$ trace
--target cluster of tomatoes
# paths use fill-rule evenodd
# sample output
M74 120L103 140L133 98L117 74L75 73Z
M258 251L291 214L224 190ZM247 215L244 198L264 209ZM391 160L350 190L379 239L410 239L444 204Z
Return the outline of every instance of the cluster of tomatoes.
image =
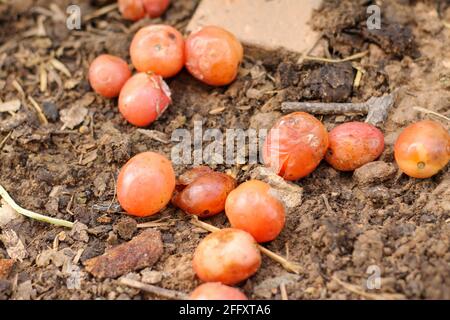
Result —
M132 124L141 127L147 126L159 118L171 103L171 92L164 79L172 77L179 73L184 67L197 79L209 85L216 86L221 86L229 84L236 78L240 64L243 58L243 47L233 34L219 27L213 26L207 26L192 34L185 40L180 32L171 26L167 25L152 25L142 28L136 33L131 43L130 50L131 61L137 72L133 77L126 61L118 57L106 54L101 55L92 62L89 69L89 81L95 92L107 98L113 98L118 97L119 110L125 119ZM163 1L149 0L124 0L119 2L119 7L124 17L134 20L139 19L146 15L153 17L162 14L169 4L168 0Z
M231 227L212 233L202 240L194 253L193 267L198 277L205 282L191 294L191 299L246 299L245 295L233 286L250 277L257 272L261 264L261 256L258 244L274 240L281 232L285 224L285 207L271 187L263 181L253 180L245 182L238 186L235 179L225 174L203 166L193 168L176 178L172 164L165 156L152 152L144 152L131 158L121 170L117 182L117 197L123 209L130 215L145 217L158 213L171 202L186 213L204 218L225 212ZM243 55L243 47L232 34L218 27L210 26L190 35L185 41L182 35L173 27L165 25L151 25L138 31L131 44L130 50L131 60L138 73L132 76L127 63L118 57L103 55L92 61L89 72L89 79L94 91L108 98L119 97L119 110L128 121L137 126L147 126L158 118L171 102L170 90L163 79L173 77L185 66L194 77L210 85L219 86L230 84L236 77ZM384 136L380 130L370 124L358 122L345 123L328 132L323 124L312 115L302 112L295 112L279 119L268 134L263 149L264 164L286 180L294 181L309 175L324 159L338 171L352 171L379 158L384 149ZM447 165L450 159L450 137L446 129L437 122L427 120L411 125L402 132L395 145L395 158L400 169L411 177L430 178ZM170 0L119 0L119 8L125 18L135 20L148 16L153 17L161 15L167 8Z
M378 158L384 150L384 135L379 129L367 123L357 122L350 122L339 125L328 133L326 129L321 122L311 115L303 112L296 112L281 118L270 131L264 145L263 154L265 163L286 180L294 181L304 177L311 173L324 158L335 169L341 171L353 171ZM430 120L424 120L409 126L400 134L394 148L395 159L400 169L409 176L417 178L430 178L446 166L450 159L450 136L445 128L438 123Z
M169 202L189 214L204 218L219 214L224 211L232 227L212 233L202 240L194 253L193 267L198 277L205 282L192 293L191 297L197 299L245 299L239 290L228 286L237 284L255 274L261 265L261 256L257 244L272 241L279 235L285 225L285 207L268 183L256 180L250 180L238 186L234 178L205 166L195 167L176 178L171 162L161 154L146 152L135 156L123 167L118 177L117 194L120 204L129 214L141 217L152 215L164 208ZM316 168L323 158L337 170L352 171L378 158L384 150L384 137L380 130L369 124L358 122L350 122L336 127L328 133L322 123L310 114L298 112L282 117L272 128L265 142L264 151L265 164L287 180L296 180L306 176ZM413 177L423 178L433 176L450 161L450 136L440 124L427 120L411 125L402 132L395 146L395 157L401 170Z

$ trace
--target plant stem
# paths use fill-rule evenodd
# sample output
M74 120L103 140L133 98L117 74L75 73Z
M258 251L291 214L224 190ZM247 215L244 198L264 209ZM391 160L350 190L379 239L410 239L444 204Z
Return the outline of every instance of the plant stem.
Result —
M52 224L69 228L73 227L74 223L64 220L53 218L33 212L29 210L23 208L18 205L10 196L1 184L0 187L0 195L7 203L9 205L17 212L32 219Z

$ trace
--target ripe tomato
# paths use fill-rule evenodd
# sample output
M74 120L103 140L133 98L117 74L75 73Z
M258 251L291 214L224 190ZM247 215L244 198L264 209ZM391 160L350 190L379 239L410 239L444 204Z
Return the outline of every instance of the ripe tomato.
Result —
M165 157L159 154L152 152L145 152L135 156L129 160L121 170L117 182L117 195L119 203L128 214L141 217L149 216L157 213L167 205L171 198L175 187L175 174L171 162Z
M169 105L171 102L171 96L170 89L161 77L155 74L143 73L136 74L127 81L121 91L119 97L119 110L126 120L130 122L131 124L142 127L147 126L159 118Z
M215 86L221 86L229 84L234 81L238 73L239 66L243 59L243 47L233 34L219 27L213 26L208 26L203 28L199 31L190 35L186 41L186 66L189 71L194 77L207 84Z
M259 269L261 262L261 255L256 243L252 236L246 232L241 230L228 228L212 233L202 240L194 253L193 264L194 271L201 280L207 282L220 282L227 285L234 285L250 277Z
M436 174L447 165L450 159L450 136L445 128L438 123L430 120L424 120L409 126L400 134L394 148L396 161L400 169L409 176L416 178L429 178Z
M136 69L141 72L153 72L165 78L171 77L175 75L183 68L185 60L184 55L184 40L182 34L172 27L167 25L152 25L140 29L133 38L130 48L130 53L132 62Z
M312 115L302 112L295 112L285 116L278 120L270 131L266 139L263 150L263 156L265 164L286 180L297 180L310 174L319 164L324 157L329 145L328 132L322 123Z
M257 242L266 242L274 240L279 234L283 228L285 223L285 210L283 205L272 193L270 185L264 182L256 180L252 180L242 184L230 193L226 201L225 210L227 216L233 228L244 230L253 236Z
M204 283L196 288L191 294L190 297L191 300L248 300L246 296L239 290L235 288L224 285L220 283Z
M126 82L131 76L131 71L130 71L127 63L121 58L110 55L104 54L97 57L91 64L89 68L89 75L88 75L90 84L95 92L107 98L113 98L118 96L122 88Z
M186 186L178 182L177 187L178 190L172 199L172 203L184 211L190 214L196 215L200 217L209 217L217 214L223 211L225 207L225 201L228 195L236 186L236 180L224 173L216 172L207 167L197 167L200 168L208 168L206 169L193 169L194 173L187 172L186 174L188 178L181 178L181 180L187 180L192 179ZM194 179L191 178L196 175Z
M139 20L147 16L151 18L156 18L162 15L167 9L170 3L170 0L118 0L119 11L120 11L124 19L135 21Z
M170 0L142 0L144 5L145 10L147 14L150 18L155 18L159 17L166 11L170 4Z
M343 171L352 171L366 164L375 160L380 156L384 149L384 135L380 130L370 124L359 122L349 122L338 126L329 132L329 139L330 145L326 155L326 161L336 169Z

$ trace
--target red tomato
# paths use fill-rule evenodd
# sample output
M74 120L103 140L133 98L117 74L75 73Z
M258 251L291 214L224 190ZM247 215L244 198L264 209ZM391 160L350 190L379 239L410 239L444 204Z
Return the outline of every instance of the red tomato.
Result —
M130 53L132 62L136 69L141 72L147 72L151 71L165 78L171 77L175 75L183 68L185 60L184 55L184 40L182 35L173 27L166 25L152 25L140 29L133 38L130 48Z
M230 228L220 230L209 235L201 241L194 253L193 264L194 271L201 280L207 282L220 282L227 285L234 285L250 277L259 269L261 262L261 255L257 244L251 235L244 231Z
M163 112L164 112L171 102L171 96L170 89L161 77L155 74L139 73L129 79L123 87L119 97L119 110L126 120L132 124L140 127L144 127L149 125L160 117Z
M110 55L104 54L97 57L91 64L89 68L89 81L91 86L95 92L107 98L113 98L118 96L122 88L131 75L128 65L122 58Z
M226 201L225 207L225 211L232 227L246 231L254 237L257 242L266 242L274 240L279 234L283 228L285 223L285 210L283 205L273 194L270 185L261 181L256 180L252 180L242 184L230 193Z
M196 288L191 294L190 297L191 300L248 300L246 296L239 290L235 288L224 285L220 283L204 283Z
M118 0L119 10L124 18L128 20L136 21L141 19L147 16L151 18L156 18L162 15L167 9L170 3L170 0Z
M286 180L297 180L309 174L314 171L324 157L329 145L328 132L322 123L312 115L302 112L296 112L285 116L278 120L269 133L266 139L263 150L263 156L265 164Z
M118 4L119 10L121 13L124 19L135 21L139 20L145 17L146 13L142 0L118 0Z
M450 159L450 136L447 131L443 126L436 122L428 120L424 120L409 126L400 134L394 148L396 161L400 169L409 176L416 178L429 178L436 174L446 166Z
M159 17L166 11L170 4L170 0L143 0L143 4L146 12L147 14L150 18L155 18Z
M142 217L150 216L156 214L168 204L175 188L175 174L171 162L165 157L159 154L152 152L146 152L137 155L130 159L121 170L117 182L117 195L119 203L126 212L131 215Z
M190 179L196 175L198 176L186 185L181 185L178 183L179 192L176 192L172 200L172 203L187 213L199 216L203 218L215 215L223 211L225 207L225 201L228 195L236 186L236 181L231 177L223 173L211 171L207 172L203 169L193 169L194 173L187 173L188 179ZM202 172L205 174L198 174Z
M203 28L199 31L190 35L186 41L186 66L189 71L194 77L207 84L215 86L221 86L229 84L234 81L238 73L239 66L243 59L243 47L233 34L219 27L212 26L208 26Z
M329 137L330 145L326 155L326 159L328 163L338 170L345 171L352 171L366 164L375 160L380 156L384 149L384 135L380 130L370 124L359 122L350 122L338 126L329 132Z

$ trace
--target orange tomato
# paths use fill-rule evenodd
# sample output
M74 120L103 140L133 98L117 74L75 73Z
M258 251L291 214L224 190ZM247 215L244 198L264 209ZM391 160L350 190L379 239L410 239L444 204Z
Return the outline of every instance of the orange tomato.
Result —
M264 182L256 180L252 180L242 184L230 193L226 201L225 207L225 211L232 227L246 231L254 237L257 242L266 242L274 240L279 234L283 228L285 223L285 210L283 205L272 193L270 185Z
M380 156L384 149L384 135L379 129L367 123L357 122L350 122L339 125L329 132L329 139L330 145L326 155L326 161L336 169L343 171L352 171L366 164L375 160Z
M159 17L166 11L170 4L170 0L143 0L143 4L146 12L147 14L150 18L155 18Z
M221 86L229 84L234 81L238 73L239 66L243 59L243 47L233 34L219 27L213 26L208 26L203 28L199 31L190 35L186 41L186 66L189 72L197 79L207 84L214 86Z
M445 128L438 123L430 120L424 120L411 125L404 129L396 142L394 150L396 162L401 170L408 175L415 178L429 178L436 174L446 166L450 159L450 136Z
M190 297L191 300L248 300L246 296L239 290L235 288L224 285L220 283L204 283L196 288L191 294Z
M306 176L314 171L324 157L329 145L328 132L322 123L312 115L302 112L294 112L279 119L270 131L266 139L263 149L263 156L265 164L286 180L294 181Z
M228 195L236 186L236 181L231 177L223 173L212 171L210 168L206 167L207 169L193 169L194 173L187 172L186 174L188 178L181 178L181 180L187 180L192 179L192 181L185 185L178 183L177 188L181 190L175 193L174 197L172 199L172 203L184 211L190 214L196 215L203 218L215 215L223 211L225 206L225 201ZM197 176L193 179L191 178Z
M193 264L194 270L199 278L205 282L220 282L227 285L234 285L250 277L259 269L261 262L261 255L256 243L252 236L246 232L241 230L228 228L212 233L202 240L194 253Z
M88 76L91 87L93 88L95 92L107 98L113 98L118 96L122 88L131 75L128 65L124 60L118 57L106 54L104 54L97 57L91 64L89 68Z
M124 18L128 20L136 21L141 19L147 16L151 18L156 18L162 15L167 9L170 3L170 0L118 0L119 10Z
M137 73L126 82L121 91L119 97L119 110L125 119L132 124L140 127L144 127L149 125L160 117L163 112L164 112L171 102L171 95L169 87L159 75L146 73Z
M132 157L120 171L117 182L117 195L119 203L128 214L140 217L150 216L156 214L168 204L175 188L175 174L171 162L165 157L159 154L152 152L145 152Z
M160 75L165 78L171 77L177 74L183 68L185 60L184 55L184 41L183 37L179 31L172 27L167 25L152 25L140 29L133 38L130 48L130 53L132 62L136 69L141 72L153 72Z

